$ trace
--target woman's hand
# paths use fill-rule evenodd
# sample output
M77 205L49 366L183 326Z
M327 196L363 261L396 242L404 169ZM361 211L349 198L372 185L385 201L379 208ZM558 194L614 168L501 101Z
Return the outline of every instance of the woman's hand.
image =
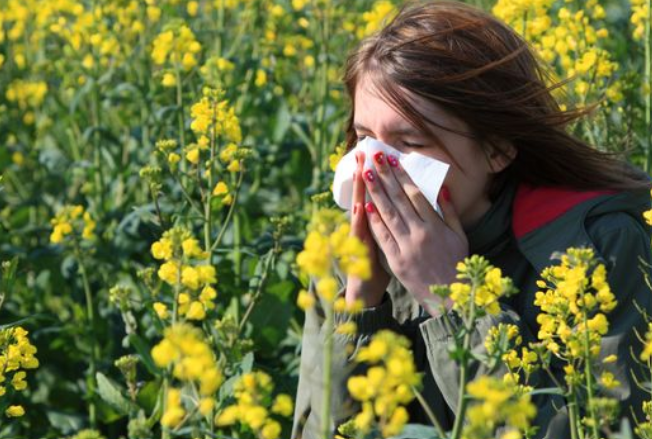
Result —
M366 307L376 306L380 303L391 278L379 262L377 244L369 229L366 213L364 208L365 200L365 184L362 179L363 166L365 159L364 152L358 151L356 155L358 166L354 175L351 226L351 235L356 236L367 246L371 265L371 276L369 280L363 281L353 276L347 277L347 286L345 295L346 303L351 304L357 300L362 299Z
M386 258L390 268L396 277L430 314L434 316L438 315L440 299L430 293L429 286L433 284L448 284L456 280L456 264L468 256L468 241L460 221L450 200L450 193L445 186L441 190L438 202L443 212L443 218L437 213L394 156L385 157L385 153L379 152L373 157L376 170L368 169L363 171L363 179L373 201L365 205L370 228ZM449 300L446 305L450 308Z

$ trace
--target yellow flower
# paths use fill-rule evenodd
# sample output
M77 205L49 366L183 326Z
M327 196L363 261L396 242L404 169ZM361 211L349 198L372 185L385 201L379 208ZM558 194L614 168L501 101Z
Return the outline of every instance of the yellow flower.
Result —
M153 305L153 308L159 318L163 319L167 319L169 317L169 313L167 305L163 303L159 302L155 302Z
M188 312L186 313L186 317L191 320L203 320L206 316L205 308L202 303L197 301L193 301L190 305Z
M310 308L315 304L315 298L307 291L302 289L299 293L299 294L297 298L297 304L301 309L305 311Z
M280 435L281 431L281 427L279 423L273 420L268 420L263 427L261 431L261 435L262 439L277 439Z
M5 412L6 416L11 417L22 417L25 413L25 412L24 408L20 405L12 405L7 408Z
M229 406L215 416L215 421L216 426L221 427L228 426L234 424L238 419L240 414L238 406Z
M221 182L218 182L213 190L212 194L216 196L220 196L228 193L228 186L223 181L219 181Z
M267 74L265 70L261 69L257 69L256 74L255 82L254 82L256 86L260 88L267 84Z
M174 74L170 73L165 73L163 76L162 81L162 85L165 87L175 87L176 85L176 77Z
M227 167L227 169L231 172L236 172L240 171L241 167L240 166L240 162L237 160L232 160Z
M278 414L282 416L287 417L291 416L293 411L293 402L292 398L288 395L284 394L279 394L275 399L271 409L272 413Z

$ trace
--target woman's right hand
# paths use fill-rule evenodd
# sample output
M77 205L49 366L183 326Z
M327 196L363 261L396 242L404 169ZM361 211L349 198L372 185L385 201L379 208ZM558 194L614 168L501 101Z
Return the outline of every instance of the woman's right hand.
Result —
M365 207L365 198L366 188L361 176L364 170L365 156L364 152L356 151L356 157L358 165L354 175L351 223L351 230L350 235L356 236L366 245L371 265L371 278L363 282L360 278L353 276L348 276L345 297L347 304L351 304L355 301L362 299L365 307L371 307L379 305L382 299L391 278L390 274L383 268L379 261L379 248L369 228Z

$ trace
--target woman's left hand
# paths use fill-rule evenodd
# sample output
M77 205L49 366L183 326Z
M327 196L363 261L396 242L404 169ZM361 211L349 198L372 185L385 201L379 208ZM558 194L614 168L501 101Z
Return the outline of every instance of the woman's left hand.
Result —
M441 300L430 292L429 286L435 284L450 284L456 280L456 264L468 256L468 240L450 198L450 191L444 186L440 192L438 202L443 213L443 218L437 213L394 156L387 157L380 151L373 158L376 170L368 169L364 171L363 179L373 201L365 205L368 215L369 226L383 252L394 275L431 315L435 316L440 313L439 306ZM450 308L451 303L447 300L446 307Z

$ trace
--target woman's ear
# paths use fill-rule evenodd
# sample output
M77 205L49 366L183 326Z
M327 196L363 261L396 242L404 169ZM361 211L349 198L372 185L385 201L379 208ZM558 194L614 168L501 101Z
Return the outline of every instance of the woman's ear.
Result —
M511 141L500 139L498 140L494 139L492 140L485 141L487 154L486 154L489 166L492 173L499 173L509 166L515 159L518 151Z

